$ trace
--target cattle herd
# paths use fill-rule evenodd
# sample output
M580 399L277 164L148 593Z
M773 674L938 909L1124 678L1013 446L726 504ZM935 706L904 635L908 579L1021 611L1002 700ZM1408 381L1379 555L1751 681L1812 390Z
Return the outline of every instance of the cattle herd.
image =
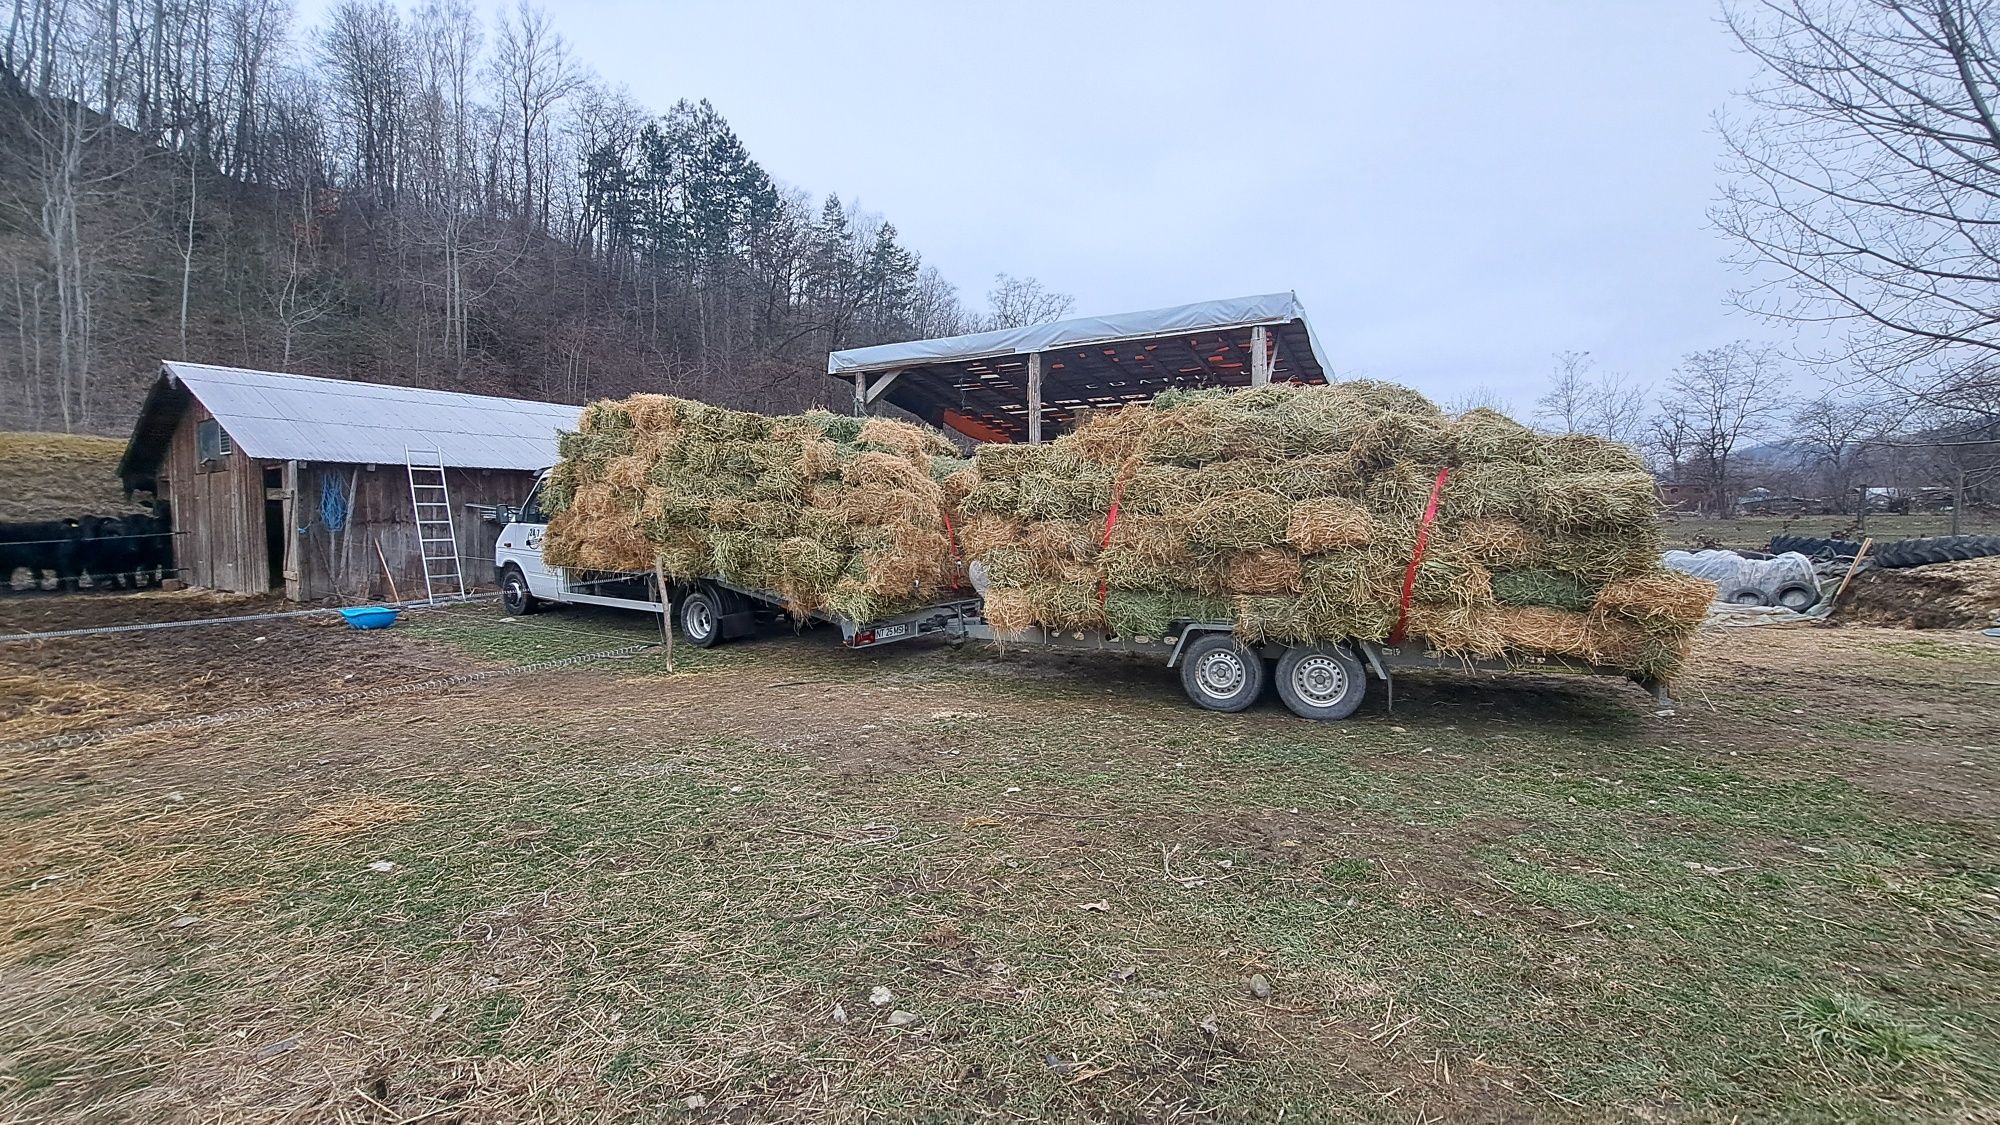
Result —
M90 516L52 520L0 522L0 593L42 589L52 580L56 589L70 593L83 588L87 580L90 589L135 589L157 584L174 574L172 536L166 519L158 513L120 516Z

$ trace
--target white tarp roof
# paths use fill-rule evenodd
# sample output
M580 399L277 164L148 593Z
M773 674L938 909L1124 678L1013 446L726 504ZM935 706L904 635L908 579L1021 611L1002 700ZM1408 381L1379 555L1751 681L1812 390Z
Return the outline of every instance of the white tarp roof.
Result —
M163 364L166 377L185 386L215 417L239 449L253 458L345 463L403 464L410 449L439 450L448 467L537 470L555 463L557 430L576 430L582 407L532 401L171 361Z
M827 374L840 375L927 363L1046 351L1066 346L1151 337L1181 335L1245 326L1305 321L1305 311L1294 293L1286 292L1208 301L1158 309L1074 319L937 339L878 345L830 353ZM1323 372L1331 369L1306 323L1314 358Z

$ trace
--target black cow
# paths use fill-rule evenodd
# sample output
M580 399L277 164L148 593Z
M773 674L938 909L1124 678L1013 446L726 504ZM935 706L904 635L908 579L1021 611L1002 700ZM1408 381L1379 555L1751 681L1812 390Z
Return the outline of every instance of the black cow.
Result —
M13 577L17 570L25 569L29 572L31 589L40 589L46 571L54 574L59 590L75 591L81 574L80 542L83 521L74 519L0 523L0 592L13 592Z
M161 518L151 515L128 515L120 517L87 517L82 522L79 543L79 570L90 575L94 588L136 589L157 584L171 565L171 535Z

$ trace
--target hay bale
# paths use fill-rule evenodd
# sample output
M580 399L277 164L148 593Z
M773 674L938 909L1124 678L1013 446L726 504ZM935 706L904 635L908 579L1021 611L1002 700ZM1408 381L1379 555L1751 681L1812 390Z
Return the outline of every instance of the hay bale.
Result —
M1591 609L1593 593L1589 587L1575 576L1545 569L1524 568L1493 572L1492 591L1494 600L1505 606L1558 608L1576 612Z
M776 593L795 614L824 608L864 621L938 601L960 581L948 521L946 480L968 490L974 483L944 436L916 425L883 419L848 419L822 412L774 419L661 395L636 395L620 402L596 402L584 410L577 432L559 437L562 459L548 477L544 498L553 515L543 552L553 565L586 569L663 572L682 581L711 576Z
M1224 589L1231 594L1266 594L1297 593L1301 591L1302 572L1300 555L1293 551L1276 547L1264 547L1253 550L1232 552L1223 561Z
M1341 497L1301 500L1292 506L1287 518L1284 541L1299 553L1308 555L1367 545L1372 541L1374 533L1373 522L1369 511L1358 503Z
M1717 593L1715 584L1674 570L1662 569L1651 573L1622 578L1606 583L1596 594L1591 606L1599 614L1625 619L1650 633L1688 633L1703 620Z

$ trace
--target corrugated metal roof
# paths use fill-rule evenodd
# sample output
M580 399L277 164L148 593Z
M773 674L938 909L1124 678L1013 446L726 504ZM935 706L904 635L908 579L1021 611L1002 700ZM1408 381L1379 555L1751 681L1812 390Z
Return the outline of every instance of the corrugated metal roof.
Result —
M345 463L402 464L410 449L439 450L446 465L464 468L535 470L555 463L557 430L576 430L582 407L533 401L170 361L164 364L163 378L186 387L215 417L239 449L253 458Z
M830 353L827 374L848 377L855 373L940 362L1049 351L1068 346L1194 334L1215 329L1260 324L1279 324L1297 321L1305 325L1312 355L1322 372L1330 370L1295 293L1285 292L1199 302L1178 306L1109 315L1078 318L952 337L867 346Z

